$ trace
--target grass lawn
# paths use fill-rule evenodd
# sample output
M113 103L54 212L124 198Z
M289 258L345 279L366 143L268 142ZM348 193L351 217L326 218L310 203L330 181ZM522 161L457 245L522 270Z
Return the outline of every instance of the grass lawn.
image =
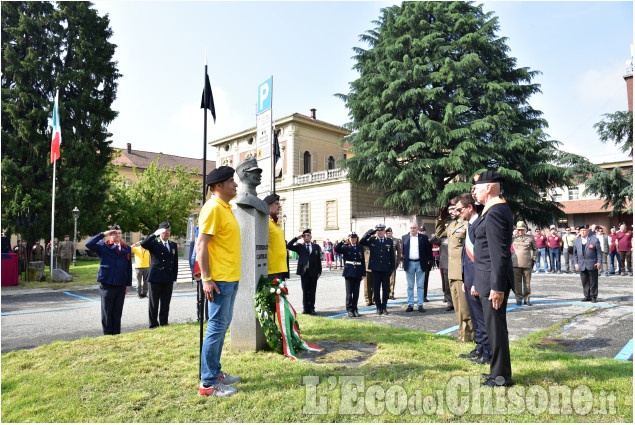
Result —
M25 281L20 278L19 286L14 288L26 289L29 288L45 288L58 289L76 286L88 286L97 284L96 279L99 267L99 258L93 259L85 259L77 260L77 266L73 266L72 262L69 271L73 278L73 282L50 282L50 273L48 265L45 269L47 280L42 282L32 281Z
M480 374L489 369L456 357L471 347L453 342L451 338L370 323L329 319L300 315L303 338L314 344L324 341L376 344L378 348L374 355L359 367L347 367L337 363L294 361L273 352L229 352L229 334L222 359L223 370L242 376L243 382L235 385L240 391L230 398L198 397L198 324L192 323L126 334L52 343L38 348L2 354L2 422L449 422L633 422L633 362L566 354L538 343L550 330L541 331L511 345L515 387L482 391ZM326 353L330 359L337 359L338 352ZM347 379L363 386L352 387ZM342 358L351 356L344 351Z

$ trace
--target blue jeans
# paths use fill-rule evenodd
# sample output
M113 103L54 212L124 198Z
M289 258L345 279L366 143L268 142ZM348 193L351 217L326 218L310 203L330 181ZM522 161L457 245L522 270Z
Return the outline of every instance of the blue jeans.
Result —
M550 262L550 270L554 272L558 272L561 271L561 259L560 248L549 248Z
M220 294L214 293L214 301L208 301L209 313L209 319L206 333L203 344L201 356L201 377L202 383L210 385L216 383L217 378L221 371L220 359L226 333L232 320L234 303L238 288L238 281L228 282L216 281Z
M538 272L542 270L542 271L546 271L547 269L547 257L546 248L538 248L538 252L536 262L536 271ZM540 264L541 266L541 256L544 266L541 270Z
M615 271L614 261L617 260L618 268L619 268L618 273L621 273L621 266L620 259L619 255L617 251L612 251L614 252L609 252L609 265L610 273L614 273Z
M414 306L414 284L416 278L417 288L417 306L423 306L424 292L424 285L425 273L422 269L419 260L408 261L408 266L406 271L407 283L407 302L409 306Z

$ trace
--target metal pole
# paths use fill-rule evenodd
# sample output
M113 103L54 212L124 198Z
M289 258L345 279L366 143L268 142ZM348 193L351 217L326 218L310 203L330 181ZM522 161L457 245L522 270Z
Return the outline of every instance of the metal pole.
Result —
M54 251L54 221L55 217L54 213L55 207L55 187L56 165L56 161L54 161L53 177L52 192L52 206L51 229L51 239L50 237L51 245L50 271L51 282L53 282L53 273Z
M74 234L73 253L73 266L76 267L76 241L77 227L77 223L78 217L74 214Z

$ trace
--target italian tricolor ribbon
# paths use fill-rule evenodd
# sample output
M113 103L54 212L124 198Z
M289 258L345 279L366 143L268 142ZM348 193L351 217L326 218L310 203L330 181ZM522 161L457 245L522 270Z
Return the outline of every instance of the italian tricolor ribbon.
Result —
M294 309L284 296L277 294L276 297L276 315L278 320L278 324L282 335L283 349L284 354L294 360L298 360L295 354L292 341L295 340L299 342L302 348L308 351L321 351L324 349L307 343L301 337L295 321L296 313Z

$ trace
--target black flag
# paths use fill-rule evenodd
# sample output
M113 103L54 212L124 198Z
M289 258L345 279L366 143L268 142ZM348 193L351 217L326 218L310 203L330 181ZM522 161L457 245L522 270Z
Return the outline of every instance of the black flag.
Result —
M214 103L211 87L210 81L208 76L206 73L205 78L205 87L202 96L201 104L200 108L204 108L209 109L215 122L216 118Z
M273 154L273 158L274 174L276 165L280 159L281 157L280 149L279 145L278 136L278 131L274 131L274 139ZM277 174L275 177L279 177Z

